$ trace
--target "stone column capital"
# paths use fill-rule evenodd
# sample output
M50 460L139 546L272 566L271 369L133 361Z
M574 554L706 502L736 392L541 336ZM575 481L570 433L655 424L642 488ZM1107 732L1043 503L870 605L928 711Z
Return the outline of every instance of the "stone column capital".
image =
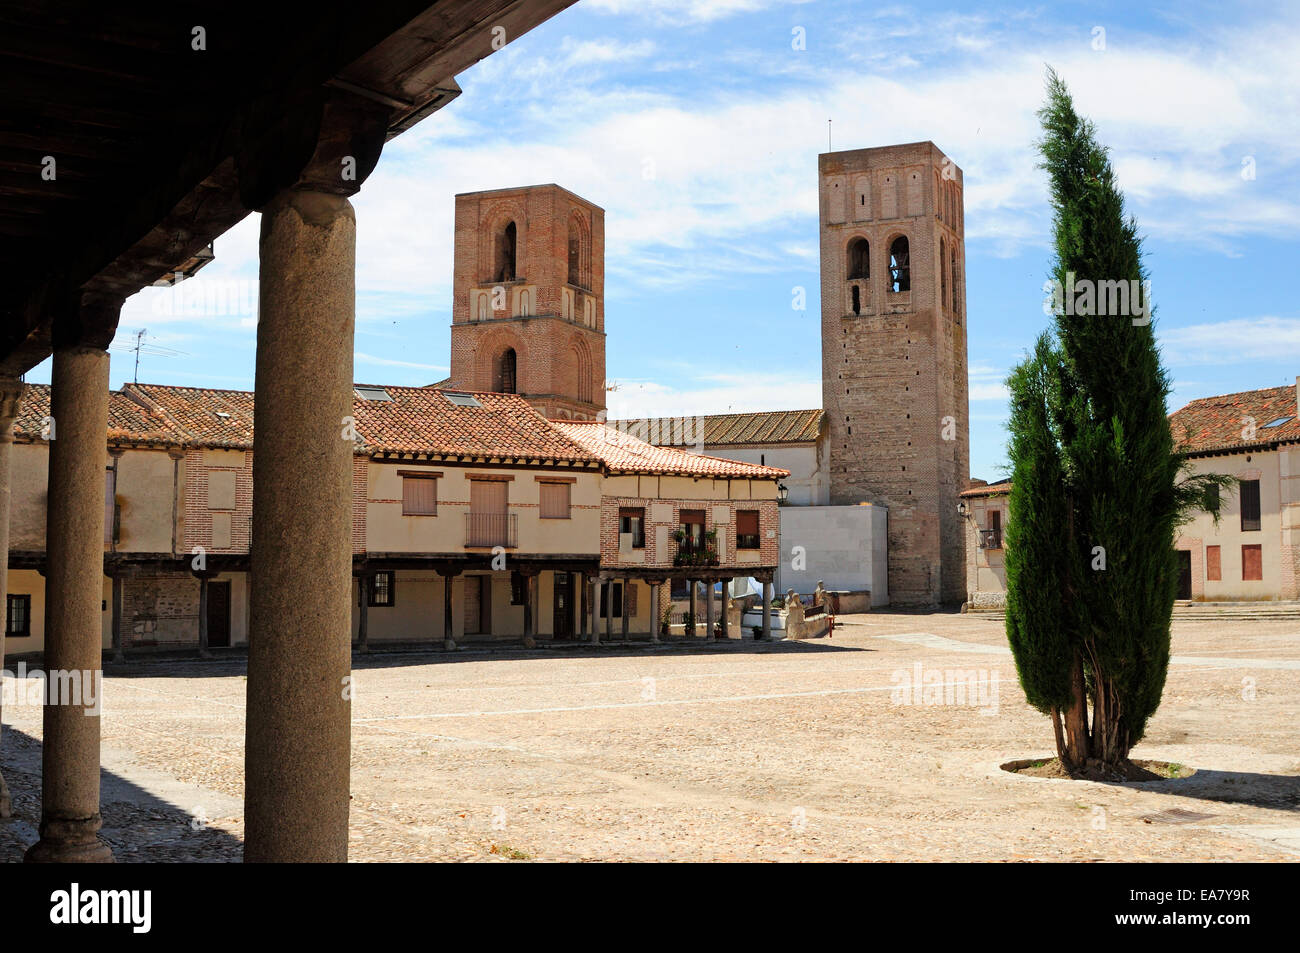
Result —
M0 378L0 440L11 439L13 423L21 409L21 400L26 386L23 381L11 378Z

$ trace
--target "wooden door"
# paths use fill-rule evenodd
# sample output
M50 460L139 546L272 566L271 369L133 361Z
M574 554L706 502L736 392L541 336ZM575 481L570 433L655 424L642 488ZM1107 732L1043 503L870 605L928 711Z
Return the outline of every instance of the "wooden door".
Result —
M1190 600L1192 596L1192 581L1191 550L1178 550L1178 585L1176 598L1180 600Z
M570 639L573 635L573 602L572 595L571 574L564 572L553 573L553 639Z

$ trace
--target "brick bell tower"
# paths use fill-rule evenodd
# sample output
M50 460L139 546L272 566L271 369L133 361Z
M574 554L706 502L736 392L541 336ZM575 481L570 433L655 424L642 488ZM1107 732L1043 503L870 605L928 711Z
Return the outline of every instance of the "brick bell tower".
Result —
M548 418L595 419L605 408L605 343L603 301L604 210L555 184L458 194L455 206L454 286L450 386L470 390L518 393Z
M828 421L831 504L880 503L888 506L888 581L890 602L904 606L959 602L965 597L965 533L956 504L969 479L969 444L962 171L932 143L925 142L822 154L819 158L823 400Z

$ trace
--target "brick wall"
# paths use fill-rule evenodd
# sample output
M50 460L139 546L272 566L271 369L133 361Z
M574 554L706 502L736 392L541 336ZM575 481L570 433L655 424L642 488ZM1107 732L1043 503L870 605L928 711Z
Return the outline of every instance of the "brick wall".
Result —
M252 506L252 465L253 455L251 451L218 451L191 449L186 452L185 463L184 518L182 553L190 553L195 546L202 546L206 552L227 553L245 553L249 552ZM210 508L209 485L212 474L219 471L235 473L235 508L231 510L214 510ZM217 514L228 514L230 521L230 546L215 546L213 534L214 517L220 518Z
M123 580L123 642L125 646L179 643L197 643L199 636L199 583L195 577L186 572L165 575L129 576Z
M721 567L736 567L738 576L755 567L774 567L779 560L779 508L774 500L738 500L726 501L690 499L650 499L631 497L604 497L602 501L601 536L601 568L672 568L678 545L671 535L680 525L681 510L703 510L705 514L705 529L717 529L718 540L725 546L720 563ZM624 561L619 552L619 510L624 507L644 509L646 518L644 560L639 562ZM739 510L759 510L760 544L757 563L738 563L736 559L736 536L735 511ZM664 546L660 547L656 529L665 527ZM655 520L656 510L670 518Z

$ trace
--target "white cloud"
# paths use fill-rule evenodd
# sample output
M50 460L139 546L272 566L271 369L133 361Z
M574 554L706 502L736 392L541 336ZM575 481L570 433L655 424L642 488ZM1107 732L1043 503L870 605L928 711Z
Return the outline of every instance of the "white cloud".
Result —
M1166 363L1173 366L1212 365L1246 362L1295 363L1300 356L1300 318L1265 317L1243 318L1173 327L1158 326L1158 337Z
M607 394L608 416L612 419L665 417L815 408L822 406L821 382L817 374L801 375L755 367L752 373L743 375L703 373L687 374L684 385L673 385L650 380L623 380L617 382L618 389Z

